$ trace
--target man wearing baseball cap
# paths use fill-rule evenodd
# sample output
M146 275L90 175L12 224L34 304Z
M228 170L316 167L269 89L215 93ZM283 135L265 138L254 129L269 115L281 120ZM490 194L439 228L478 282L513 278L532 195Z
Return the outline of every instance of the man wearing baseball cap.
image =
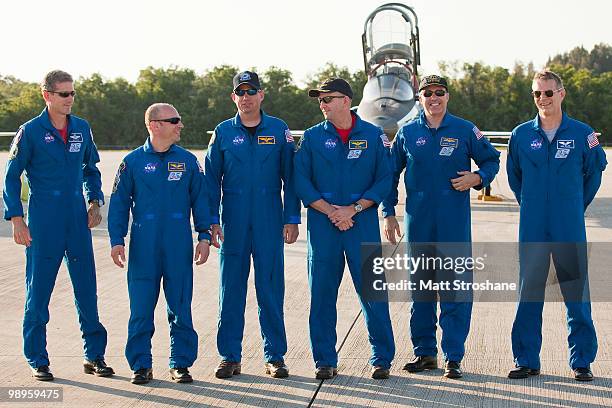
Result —
M308 224L308 269L311 298L310 316L309 321L311 346L316 367L315 376L319 379L331 379L337 374L338 358L336 348L337 296L345 265L346 258L354 285L359 297L367 328L372 350L370 361L372 377L376 379L388 378L395 350L392 328L389 313L388 303L370 301L362 296L361 255L362 243L380 243L380 234L377 207L389 192L392 178L389 153L389 141L381 129L363 120L350 110L353 94L351 87L343 78L333 78L327 80L317 88L309 91L309 96L318 98L320 108L326 120L305 131L295 159L295 183L297 193L307 210Z
M217 340L217 348L222 360L214 373L219 378L228 378L241 372L241 357L247 287L252 256L261 330L263 341L266 373L276 378L287 377L289 372L284 362L287 345L283 314L284 292L284 262L283 243L292 244L297 240L300 220L300 205L294 190L292 178L293 167L294 141L287 125L280 119L267 115L260 109L264 96L257 73L245 70L234 77L231 98L238 110L235 117L225 120L215 128L205 160L205 174L209 184L212 214L211 232L213 245L220 247L220 307ZM220 214L221 204L223 209L221 219Z
M449 254L458 257L471 257L471 235L470 188L481 189L489 185L499 170L499 153L471 122L452 115L447 111L449 96L447 79L437 75L430 75L421 79L419 87L419 100L423 109L419 117L404 125L398 132L393 143L392 152L394 174L392 192L383 202L384 228L387 240L395 244L396 237L401 237L400 228L395 216L395 207L398 202L398 185L401 172L405 169L406 207L405 223L408 253L417 256L424 255L435 259ZM438 320L436 294L440 299L440 310L439 323L442 330L441 345L445 360L444 377L459 378L463 375L460 366L465 350L464 344L469 331L472 306L472 291L412 291L413 301L410 317L410 332L415 358L403 367L411 373L437 368L436 324ZM410 274L414 282L443 278L466 280L471 280L471 271L448 271L420 268ZM471 158L475 161L480 169L471 173Z

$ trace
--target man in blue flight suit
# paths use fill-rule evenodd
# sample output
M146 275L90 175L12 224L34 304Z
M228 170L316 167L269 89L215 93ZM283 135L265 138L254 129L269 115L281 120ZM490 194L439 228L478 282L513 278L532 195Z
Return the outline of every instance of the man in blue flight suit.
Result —
M193 285L193 260L199 266L208 260L210 240L208 199L203 169L194 155L177 145L183 125L179 114L171 104L155 103L145 111L145 124L150 135L144 145L133 151L124 158L117 173L110 202L108 228L112 247L111 256L116 265L123 268L125 260L125 237L128 231L129 212L132 211L132 219L128 271L128 289L131 313L125 354L133 373L131 383L144 384L153 379L152 368L151 341L154 331L154 312L158 297L162 278L170 328L171 348L169 363L171 379L178 383L193 382L188 370L197 357L198 337L193 328L191 312ZM199 241L194 252L190 221L192 214Z
M389 163L389 142L381 129L363 120L350 110L353 94L351 87L343 78L331 78L322 83L320 87L309 91L309 96L318 98L325 121L305 131L295 162L295 178L297 193L307 210L308 222L308 268L311 302L309 322L311 345L316 368L315 375L317 379L331 379L337 374L338 355L336 351L337 295L342 278L346 259L354 286L358 294L367 327L372 353L370 360L372 377L376 379L388 378L395 348L387 301L371 301L363 297L364 283L361 276L362 260L361 247L363 243L380 243L380 235L377 206L389 193L392 175Z
M456 252L454 256L471 256L471 229L470 188L480 189L489 185L499 171L499 153L473 124L446 111L449 98L447 79L436 75L423 77L419 85L419 100L423 109L419 117L406 124L399 130L393 143L392 153L395 169L392 192L383 203L384 226L386 238L393 244L401 235L394 208L398 202L398 184L401 172L405 168L404 180L406 191L406 224L408 251L416 256L421 255L421 250L427 251L427 255L439 258L444 251ZM441 345L445 360L444 376L451 378L463 377L460 366L465 350L465 341L469 332L472 306L472 292L459 293L450 291L440 291L440 316L439 321L442 332ZM411 308L410 331L415 358L403 367L406 371L415 372L437 368L437 344L436 340L437 304L435 291L415 291ZM446 276L444 271L419 270L411 277L418 281ZM451 279L471 280L471 272L466 275L457 275ZM480 169L471 173L471 158L475 161ZM420 243L439 244L428 247ZM466 243L446 245L439 243Z
M266 373L275 378L287 378L289 371L284 362L287 344L284 322L284 258L283 243L292 244L297 240L300 220L300 205L294 190L292 178L294 147L293 138L287 126L282 120L265 114L260 108L265 95L256 72L246 71L238 74L233 78L233 90L231 97L237 108L236 116L221 123L216 127L205 159L206 176L210 190L212 215L212 233L213 245L220 246L220 268L219 313L217 348L222 360L215 371L216 378L228 378L241 372L241 358L248 276L250 271L251 255L254 263L255 284L264 354ZM221 205L222 220L219 225ZM283 194L281 199L281 183Z
M512 331L512 346L516 368L510 371L509 378L526 378L540 373L540 354L542 339L542 313L546 281L552 256L567 311L569 353L569 363L577 381L591 381L593 377L590 367L597 353L597 339L591 315L586 256L586 235L584 213L594 197L601 183L602 173L607 164L604 151L591 127L568 116L562 110L561 104L566 94L561 78L552 71L543 71L535 74L532 84L532 93L538 113L534 119L520 125L513 130L509 145L507 168L509 184L520 206L519 242L520 246L520 284L519 301Z
M103 362L108 335L98 318L95 267L90 228L97 226L101 221L99 206L105 202L101 187L101 175L96 166L99 158L89 125L85 120L70 114L75 95L72 77L68 73L58 70L47 73L42 85L42 94L47 106L40 115L20 127L11 147L6 170L3 196L6 220L12 220L15 243L26 246L26 295L23 327L24 353L36 380L53 380L46 345L46 325L49 320L48 306L62 258L65 260L73 286L75 301L85 349L84 372L101 376L110 376L115 372ZM27 225L23 218L24 214L20 198L21 190L20 176L25 169L30 189ZM89 203L87 210L83 196L84 191Z

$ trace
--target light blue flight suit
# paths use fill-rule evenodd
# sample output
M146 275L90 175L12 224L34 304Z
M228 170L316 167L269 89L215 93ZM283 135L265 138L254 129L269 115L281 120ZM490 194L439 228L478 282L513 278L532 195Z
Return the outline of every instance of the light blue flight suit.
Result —
M219 318L217 340L218 352L224 361L241 362L248 275L250 271L251 255L253 259L259 319L264 347L265 362L282 361L287 350L287 343L284 322L284 252L283 228L285 224L299 224L301 219L299 202L295 193L292 180L294 147L293 139L286 124L280 119L267 115L262 110L260 123L253 137L244 127L238 115L219 124L214 131L205 160L206 177L210 190L212 218L212 224L219 224L220 215L224 238L220 251Z
M383 213L384 217L396 215L394 207L398 204L398 185L401 173L405 167L404 181L406 190L406 208L405 227L408 247L420 247L419 243L438 243L438 250L424 255L440 257L439 248L455 252L453 256L471 256L471 216L469 191L458 191L454 189L450 180L459 177L457 171L470 171L472 158L480 168L475 172L481 176L482 184L474 188L480 189L489 185L499 171L499 153L473 124L447 112L437 129L428 127L424 111L420 116L402 127L396 136L392 148L392 156L394 164L394 176L391 194L383 203ZM441 346L446 361L461 361L465 351L465 341L469 332L472 306L472 291L459 294L448 291L440 291L440 326L442 330ZM417 292L411 308L410 331L415 356L437 356L436 328L437 318L437 305L435 293ZM415 276L432 279L426 275L432 271L420 271ZM456 276L465 281L471 281L471 275ZM445 245L439 243L467 243ZM436 270L436 274L445 274Z
M305 131L295 162L295 176L297 193L307 210L308 224L308 268L311 302L309 321L311 346L316 367L338 367L338 356L336 350L337 297L346 261L362 308L371 346L370 365L390 368L395 352L395 346L387 301L371 301L364 298L361 247L364 243L381 244L377 205L389 194L392 176L389 149L383 144L388 142L382 130L356 116L356 120L347 144L343 143L332 123L325 121ZM321 198L331 204L343 206L355 204L359 199L371 200L377 204L355 215L353 228L341 232L327 217L328 216L308 206Z
M20 198L21 190L21 174L25 170L29 184L28 225L32 239L31 246L26 248L26 296L23 326L24 352L30 367L49 366L49 358L46 349L46 325L49 320L48 306L62 258L65 260L73 286L76 307L84 343L85 358L91 361L104 358L108 334L98 318L96 276L92 243L84 194L88 200L103 200L104 196L101 190L101 175L96 166L99 158L89 125L84 119L68 114L67 143L63 141L61 136L51 123L47 108L40 115L21 126L13 142L6 169L4 193L5 220L24 215Z
M584 212L593 199L601 183L602 173L607 164L605 154L592 129L587 125L564 114L560 125L551 143L541 127L538 116L514 128L509 144L507 167L509 184L520 206L519 242L520 246L519 302L512 330L512 347L516 365L536 369L540 368L542 316L545 286L552 256L567 310L567 319L569 331L568 341L570 352L569 361L571 368L586 368L594 361L597 351L597 339L591 315L586 254L586 234Z
M187 368L192 366L197 356L198 337L193 328L191 309L193 289L193 241L190 218L193 214L194 228L198 235L198 240L210 239L210 224L208 198L203 171L195 156L180 146L172 145L167 152L156 152L148 138L144 145L129 153L122 162L117 173L110 201L108 224L111 246L125 245L124 239L128 231L129 212L132 211L132 218L128 265L128 288L131 314L128 327L128 337L125 354L132 371L152 367L151 340L154 333L154 310L158 299L162 278L170 329L171 347L169 366L173 368Z

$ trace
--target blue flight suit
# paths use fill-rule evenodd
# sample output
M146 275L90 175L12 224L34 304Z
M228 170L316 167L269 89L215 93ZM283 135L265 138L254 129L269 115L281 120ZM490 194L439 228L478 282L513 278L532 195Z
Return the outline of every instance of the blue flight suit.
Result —
M316 367L338 367L338 356L336 350L337 297L346 261L362 308L371 345L370 365L390 368L395 352L395 346L387 301L371 301L364 299L361 245L365 243L381 244L377 205L370 207L355 215L353 228L341 232L324 214L308 206L321 198L333 205L347 206L365 198L379 204L389 193L392 175L388 148L382 143L389 143L382 130L355 115L355 124L349 136L348 144L343 143L332 123L325 121L305 131L295 161L295 180L298 195L307 209L308 225L308 268L311 303L309 321L311 346Z
M402 127L397 134L392 147L394 167L393 187L389 196L383 203L383 213L385 217L395 215L395 206L398 202L398 185L401 172L405 168L404 180L406 191L406 207L405 228L408 247L422 243L467 243L455 246L458 251L454 256L471 256L471 218L469 190L461 192L454 189L450 180L459 177L457 171L470 171L472 158L479 168L476 172L482 177L482 184L474 188L480 189L489 185L499 171L499 153L472 123L447 112L436 130L428 126L424 112L420 116ZM440 291L440 326L442 330L442 350L447 361L461 361L465 351L465 341L469 332L472 306L472 292L468 291L458 296L450 291ZM415 293L415 300L411 307L410 330L415 356L432 356L437 354L436 330L437 316L437 304L434 293L423 297L430 301L422 301L417 297L425 293ZM462 280L471 281L471 275L464 275ZM438 249L446 246L452 251L452 245L438 245ZM419 278L432 279L417 272ZM440 257L440 252L426 255Z
M29 185L28 225L32 239L31 246L26 248L26 296L23 326L24 354L31 367L49 365L49 358L46 349L46 325L49 320L48 306L62 258L65 260L72 283L77 311L84 344L85 357L91 361L104 358L108 334L98 318L96 276L92 243L84 194L88 200L103 200L104 196L101 190L101 175L96 166L100 159L87 121L73 115L68 115L67 144L51 123L47 108L40 115L21 126L13 142L6 169L4 193L5 220L24 215L20 198L21 190L21 174L25 170Z
M251 258L253 257L258 312L264 347L264 358L266 362L283 360L287 349L287 343L284 322L284 247L283 230L284 224L299 224L301 219L299 202L295 193L292 180L294 147L293 139L286 124L280 119L267 115L262 110L260 123L253 136L244 128L239 115L224 121L216 127L205 160L205 171L210 191L213 224L219 224L220 213L224 239L220 249L220 266L219 315L217 342L218 352L224 361L241 362L247 287ZM281 181L283 194L281 199Z
M159 295L162 277L170 329L171 349L169 364L171 368L186 368L191 366L197 357L198 337L193 328L191 312L193 285L193 241L190 219L192 213L198 240L210 238L209 230L210 224L207 190L202 168L194 155L180 146L172 145L167 152L155 152L149 138L144 145L132 151L125 157L118 170L111 197L108 218L108 227L111 245L125 245L124 239L127 234L130 209L132 214L128 267L128 288L131 314L128 327L128 337L125 354L132 370L152 367L151 341L154 331L154 311Z
M536 369L540 369L541 332L544 291L552 254L557 273L574 275L573 282L584 294L571 289L570 282L559 279L566 307L569 332L568 340L570 352L569 362L572 369L588 367L594 361L597 351L597 339L591 315L586 258L586 234L584 212L593 199L601 183L602 172L607 164L605 153L590 126L564 115L554 138L550 143L541 127L538 116L514 128L509 144L507 167L509 184L520 206L519 242L531 244L521 244L519 281L520 287L517 311L512 330L512 347L516 365ZM568 244L573 244L578 254L578 260L567 259ZM541 262L535 262L530 252L542 250L537 259Z

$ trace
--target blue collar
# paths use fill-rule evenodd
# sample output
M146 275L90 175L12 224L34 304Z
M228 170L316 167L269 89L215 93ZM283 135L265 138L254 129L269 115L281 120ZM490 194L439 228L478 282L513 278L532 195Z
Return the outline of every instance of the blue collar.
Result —
M153 154L162 153L168 153L174 151L176 148L174 144L170 146L170 148L165 152L157 152L153 147L150 140L150 137L148 137L143 146L143 148L144 152Z
M454 116L447 111L449 110L447 110L444 115L442 120L438 128L438 129L444 127L448 126L453 117ZM419 115L419 124L428 128L429 128L424 110L422 110Z
M349 112L355 117L355 124L352 130L351 129L351 134L360 132L364 125L364 121L353 111ZM335 127L330 121L326 120L323 123L323 127L326 132L328 132L333 133L337 135L337 132Z
M39 116L40 120L41 118L42 126L45 128L52 131L56 129L51 122L47 107L45 107ZM71 116L69 113L67 116L67 127L70 128Z
M562 120L557 131L557 132L566 128L569 126L569 118L565 112L562 112ZM532 121L532 128L536 131L544 130L542 130L541 125L539 114L536 114L535 118Z
M236 113L236 114L232 120L232 126L237 127L243 127L242 122L239 113ZM261 120L258 126L260 129L265 127L265 125L267 121L267 116L263 110L260 110L260 114Z

